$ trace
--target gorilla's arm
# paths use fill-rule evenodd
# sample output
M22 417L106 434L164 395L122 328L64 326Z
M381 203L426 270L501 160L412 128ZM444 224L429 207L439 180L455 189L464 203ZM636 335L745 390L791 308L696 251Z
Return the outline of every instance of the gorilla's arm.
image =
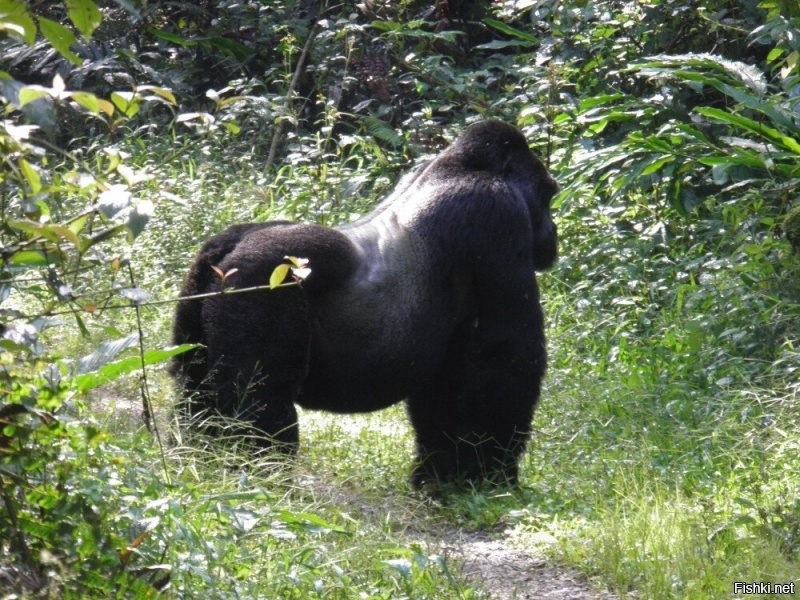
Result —
M442 237L450 251L464 252L469 269L467 313L454 330L439 375L409 398L408 411L417 434L417 461L413 481L419 486L427 481L460 478L516 481L519 457L525 447L546 364L545 340L535 270L549 267L556 258L556 230L550 218L550 201L557 187L542 164L529 151L523 137L505 124L486 122L474 127L440 157L419 182L431 181L443 221L434 227L448 233Z
M469 239L471 296L468 315L454 331L445 354L446 360L439 373L429 386L412 395L408 403L409 414L417 434L417 463L413 479L417 486L431 480L460 478L477 479L490 478L512 482L517 478L519 457L529 436L530 425L546 363L542 312L539 303L532 248L533 229L527 207L519 203L513 190L495 180L485 179L473 189L494 190L491 195L482 196L488 204L481 228Z

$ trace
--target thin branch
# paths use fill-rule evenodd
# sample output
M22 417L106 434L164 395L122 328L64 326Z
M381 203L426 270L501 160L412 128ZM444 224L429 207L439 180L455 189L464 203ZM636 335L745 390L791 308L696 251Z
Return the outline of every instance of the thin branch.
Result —
M149 307L194 300L200 300L219 296L245 293L297 286L299 282L291 281L274 286L267 284L243 288L226 288L220 291L149 301L133 301L129 304L119 304L106 306L93 310L89 310L77 303L77 299L101 296L108 299L118 294L121 290L115 289L96 293L91 296L87 295L73 295L73 301L82 311L90 314L101 313L108 310L128 309L134 307ZM75 307L60 311L47 311L41 314L29 315L19 315L20 319L30 320L44 316L59 316L76 313Z
M145 359L144 336L141 315L141 306L137 303L133 301L133 306L136 316L138 338L139 354L141 366L141 380L140 391L142 400L143 416L147 430L154 434L157 441L158 446L165 478L169 481L169 474L163 445L158 427L154 420ZM129 261L127 266L132 287L136 287L135 276Z
M305 69L306 61L318 29L316 18L315 18L300 56L286 95L286 107L287 111L290 109L293 97L301 75ZM285 119L280 119L277 124L275 132L272 139L266 164L265 171L269 172L274 161L277 149L283 137L286 121Z

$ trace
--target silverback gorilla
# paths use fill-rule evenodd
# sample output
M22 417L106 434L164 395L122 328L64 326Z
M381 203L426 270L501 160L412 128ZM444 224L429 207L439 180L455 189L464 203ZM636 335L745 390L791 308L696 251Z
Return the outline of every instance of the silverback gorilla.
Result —
M278 222L234 225L205 242L185 280L182 297L218 291L222 282L215 269L227 274L226 289L266 285L274 268L289 256L308 258L311 273L301 285L180 301L175 315L174 342L204 345L175 359L172 371L183 383L190 413L232 416L291 452L299 444L296 406L345 413L375 411L405 399L415 433L417 455L412 481L416 486L435 481L489 480L515 483L546 364L545 339L535 271L551 267L557 256L557 234L550 215L550 201L558 187L517 129L501 121L487 120L470 126L450 147L403 179L395 190L371 213L352 224L333 229L316 225Z

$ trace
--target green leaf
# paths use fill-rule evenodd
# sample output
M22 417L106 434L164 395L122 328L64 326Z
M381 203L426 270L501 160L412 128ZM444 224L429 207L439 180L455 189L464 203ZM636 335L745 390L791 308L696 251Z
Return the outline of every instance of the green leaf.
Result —
M153 214L154 208L153 203L148 200L140 200L134 205L134 209L130 212L126 225L130 233L131 238L135 239L142 233Z
M405 27L400 23L395 22L391 21L375 20L370 23L371 27L380 31L387 31L385 32L394 31L402 31Z
M222 37L214 36L215 37L202 38L197 41L205 47L210 47L218 49L221 53L237 60L244 60L253 55L253 50L235 40Z
M104 99L97 99L98 104L98 108L109 117L113 116L114 110L114 104Z
M38 194L42 188L41 178L37 170L24 158L20 158L18 163L21 171L30 186L32 194Z
M133 92L112 92L111 96L111 100L114 105L118 109L129 118L134 117L139 112L141 100L139 96Z
M791 74L796 72L797 68L800 63L800 52L796 50L788 55L785 62L785 66L781 70L781 76L784 78L788 78Z
M134 198L126 186L117 183L101 193L98 198L97 203L98 207L105 217L112 218L119 213L131 206Z
M11 228L31 234L33 236L40 236L52 242L57 243L63 240L67 240L77 248L80 243L76 234L69 228L65 226L56 224L45 224L27 220L11 220L6 223Z
M680 214L687 216L700 201L694 191L684 186L680 186L677 194L673 197L672 206L678 210Z
M75 42L75 37L71 30L57 22L51 20L44 17L39 17L39 27L42 34L60 54L74 64L81 65L81 59L74 53L70 50L70 46Z
M85 374L97 371L112 360L121 352L137 345L138 341L138 335L132 334L124 338L117 339L101 343L94 352L81 358L78 362L77 367L77 374Z
M531 33L517 29L507 24L497 20L489 18L484 19L484 23L497 30L511 37L513 37L528 43L528 45L538 43L538 38Z
M793 128L794 114L766 99L768 93L766 78L758 68L741 62L728 60L718 56L709 54L686 54L684 55L661 55L648 58L645 62L634 65L631 70L638 70L647 76L660 76L667 75L696 84L707 85L716 89L746 107L763 113L775 124L787 128Z
M488 50L499 50L511 47L529 48L533 43L521 40L494 40L492 41L474 46L475 49Z
M97 115L100 111L100 105L98 99L94 94L86 92L71 92L70 96L74 101L93 114Z
M30 234L33 237L42 236L54 242L57 241L57 237L50 237L45 233L43 233L43 225L35 221L27 220L9 220L7 223L8 227Z
M277 266L273 271L270 277L269 281L269 285L272 290L276 288L283 283L290 270L290 265L285 263Z
M748 118L719 109L710 107L699 107L694 110L702 115L720 122L726 123L758 135L768 140L777 146L800 155L800 142L789 136L783 134L779 131L771 127Z
M766 62L769 64L774 62L783 55L785 49L778 47L771 49L766 58Z
M600 106L617 102L624 98L624 94L602 94L604 95L593 96L581 99L579 104L581 113Z
M349 531L336 525L332 524L315 514L301 512L297 513L286 511L279 511L276 516L293 530L309 533L328 533L332 532L349 536L352 535Z
M142 86L136 86L136 93L151 92L161 98L165 100L172 105L177 105L177 101L172 91L171 90L150 85L146 85Z
M78 234L85 226L88 221L89 215L85 214L70 222L67 226L73 233Z
M671 74L678 78L695 80L715 87L723 82L743 84L749 88L761 94L765 93L767 88L766 78L758 68L739 61L732 61L716 55L705 53L689 53L680 55L660 55L649 57L643 62L633 66L633 70L640 70L647 75L660 74Z
M95 371L76 376L73 381L78 391L83 392L90 390L109 382L117 379L121 376L143 368L141 356L132 356L115 361L106 364ZM179 346L151 350L144 352L144 366L163 362L175 356L191 350L197 348L198 344L184 344Z
M61 225L54 224L50 225L49 224L44 226L46 230L50 231L62 239L69 241L75 248L79 248L80 244L80 241L77 235L68 227Z
M386 142L395 147L399 147L403 145L404 139L399 135L395 129L380 119L370 115L361 117L361 120L367 128L369 132L373 137Z
M18 0L0 0L0 32L5 32L14 37L22 40L29 45L33 45L36 39L36 25L27 11L25 2Z
M23 250L21 251L15 252L9 260L10 265L30 267L33 266L44 266L50 263L42 252L34 250Z
M51 90L42 86L36 85L31 85L29 86L25 86L20 89L18 95L18 99L19 107L21 108L30 103L42 97L51 95Z
M100 24L102 20L102 15L92 0L66 0L69 18L75 26L87 40L90 39L94 31Z
M222 124L226 130L232 134L237 135L241 132L240 126L234 121L227 121Z
M188 46L195 45L195 42L194 42L176 34L163 30L151 28L147 32L158 38L173 43L184 46Z
M306 258L300 258L293 256L285 256L284 258L290 262L294 267L299 268L303 268L307 266L310 260Z
M766 169L767 167L763 159L757 155L739 154L734 156L726 155L715 155L702 156L698 159L700 163L708 166L727 165L738 165L756 169Z
M648 165L641 171L640 176L647 176L655 173L661 170L663 166L674 161L674 156L667 156L658 159Z

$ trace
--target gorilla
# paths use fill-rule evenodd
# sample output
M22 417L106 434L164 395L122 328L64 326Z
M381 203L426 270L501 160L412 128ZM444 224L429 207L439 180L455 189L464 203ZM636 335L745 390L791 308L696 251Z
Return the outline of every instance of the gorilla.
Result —
M369 214L351 224L336 228L283 221L234 225L205 242L187 276L181 294L182 298L226 289L265 286L275 268L290 256L308 259L309 275L299 285L180 300L174 319L174 343L201 343L200 347L175 358L171 371L182 383L191 415L214 414L236 418L268 445L294 451L299 445L296 406L342 413L374 411L404 400L416 437L416 459L411 482L418 487L434 482L465 481L517 482L519 458L525 447L546 364L545 337L535 271L549 268L557 257L557 235L549 204L558 187L517 128L495 119L472 124L449 148L402 179L398 187Z

